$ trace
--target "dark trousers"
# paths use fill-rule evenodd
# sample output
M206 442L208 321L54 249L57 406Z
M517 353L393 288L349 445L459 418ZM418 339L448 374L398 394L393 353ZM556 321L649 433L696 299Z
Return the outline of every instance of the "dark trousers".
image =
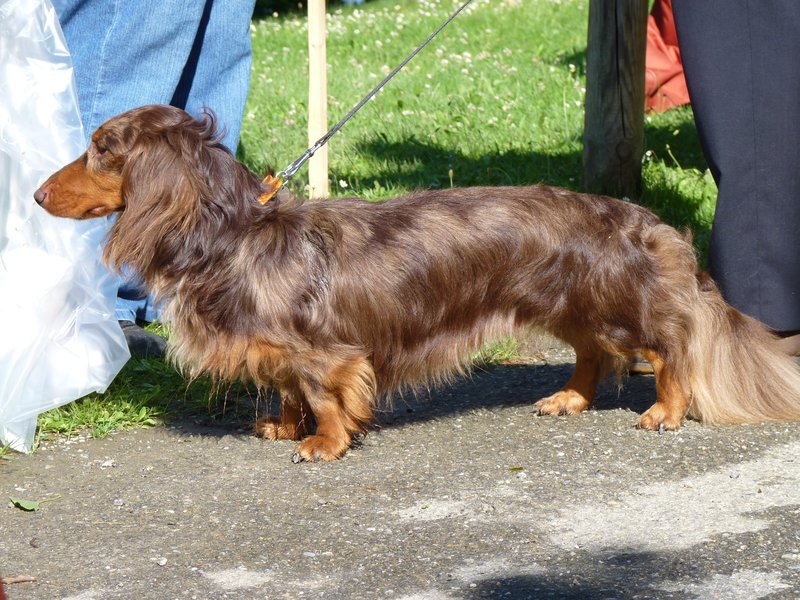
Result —
M673 0L673 8L682 58L701 144L719 191L709 253L709 269L729 303L777 331L800 331L800 0Z

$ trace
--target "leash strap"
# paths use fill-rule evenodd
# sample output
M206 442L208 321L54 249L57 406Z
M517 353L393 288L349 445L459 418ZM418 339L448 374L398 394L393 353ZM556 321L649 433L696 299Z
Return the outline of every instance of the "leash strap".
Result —
M371 91L358 103L335 125L322 137L316 142L299 158L274 177L268 174L263 183L267 189L258 199L263 205L272 198L284 183L289 181L301 166L334 135L412 59L445 27L461 13L473 0L465 0L461 6L452 14L396 67Z

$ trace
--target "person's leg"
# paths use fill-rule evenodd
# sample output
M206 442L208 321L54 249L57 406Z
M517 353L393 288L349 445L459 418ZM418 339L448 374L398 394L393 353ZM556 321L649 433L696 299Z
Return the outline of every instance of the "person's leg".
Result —
M182 77L173 97L172 104L181 107L197 117L206 108L213 110L218 120L218 125L225 133L223 142L235 155L249 87L252 58L250 31L250 26L255 0L208 0L193 48Z
M205 4L204 0L167 0L151 1L129 0L53 0L73 59L81 112L87 137L108 118L132 108L148 104L169 104L188 59Z
M709 256L710 271L729 303L779 332L800 332L800 147L800 69L796 66L800 48L800 3L792 0L673 0L673 8L684 67L701 143L719 190Z

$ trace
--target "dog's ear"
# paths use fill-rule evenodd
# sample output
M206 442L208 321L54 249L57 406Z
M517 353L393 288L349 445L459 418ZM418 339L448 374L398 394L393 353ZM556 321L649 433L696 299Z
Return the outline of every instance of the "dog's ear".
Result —
M167 251L166 245L175 244L192 235L197 223L203 199L211 193L205 166L208 160L206 143L214 137L203 139L191 128L178 124L171 127L144 129L123 159L121 196L124 207L112 227L104 256L108 265L118 269L126 263L142 274L147 272L157 252Z
M235 231L242 220L250 218L260 187L257 180L221 143L213 115L208 110L202 118L194 119L181 110L170 107L146 107L132 111L136 134L125 156L121 174L121 192L122 210L112 228L104 255L107 264L118 269L126 262L144 277L153 269L163 268L165 260L179 266L181 260L195 260L205 252L204 245Z

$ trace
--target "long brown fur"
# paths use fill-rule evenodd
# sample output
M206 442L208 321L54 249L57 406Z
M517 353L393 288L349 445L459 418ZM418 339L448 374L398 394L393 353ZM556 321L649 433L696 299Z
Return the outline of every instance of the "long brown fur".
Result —
M131 265L164 306L172 327L171 356L191 377L204 373L226 380L244 379L278 388L282 398L282 416L258 421L255 431L264 438L301 440L294 460L331 460L340 457L371 419L377 398L399 388L440 381L467 368L471 354L485 342L539 326L575 347L576 372L562 390L536 403L541 414L577 413L590 407L598 384L609 371L622 369L627 359L639 352L653 362L657 379L657 401L639 420L639 427L676 429L686 415L710 424L800 419L800 371L763 326L728 306L709 277L699 273L691 242L645 209L630 203L543 186L450 189L418 192L377 204L353 199L309 203L281 195L262 206L257 200L263 191L260 182L219 143L211 117L197 121L172 106L148 106L122 114L97 129L86 154L50 177L35 197L53 215L84 219L119 211L103 255L110 266Z

